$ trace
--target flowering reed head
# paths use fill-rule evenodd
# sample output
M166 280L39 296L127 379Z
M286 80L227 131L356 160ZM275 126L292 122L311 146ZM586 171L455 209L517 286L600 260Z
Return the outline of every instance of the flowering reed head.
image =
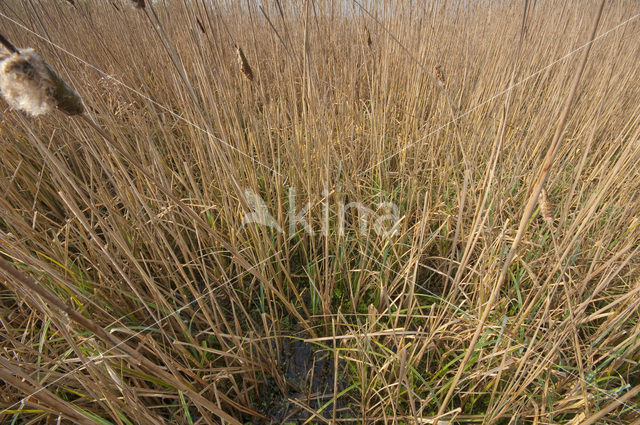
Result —
M12 108L18 109L35 116L48 113L57 108L69 115L75 115L84 113L82 101L78 94L70 88L34 50L27 48L11 52L4 49L0 51L0 91L3 97Z
M446 83L444 74L440 65L436 65L434 68L434 70L437 80L441 83L439 84L445 85Z
M240 67L240 69L243 74L248 80L253 81L254 77L253 72L251 68L247 59L242 50L239 46L236 46L236 50L238 63Z
M552 214L552 210L549 201L547 192L544 187L541 191L538 201L540 208L540 212L543 218L543 220L551 226L553 226L554 222L554 218Z

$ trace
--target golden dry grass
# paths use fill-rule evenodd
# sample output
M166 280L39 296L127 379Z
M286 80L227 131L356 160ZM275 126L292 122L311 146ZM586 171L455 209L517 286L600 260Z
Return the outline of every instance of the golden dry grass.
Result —
M470 3L373 2L246 2L14 1L0 2L1 33L16 45L33 47L85 101L85 118L53 113L32 118L1 103L0 136L0 423L201 424L337 423L395 424L452 423L513 424L628 424L640 418L640 326L637 319L640 300L640 83L640 4L629 1L606 1L584 69L582 65L600 1ZM272 227L247 223L246 216L262 208L270 214ZM310 202L304 223L292 224L290 210L294 202L296 215ZM365 209L339 207L358 202L376 215L367 217Z

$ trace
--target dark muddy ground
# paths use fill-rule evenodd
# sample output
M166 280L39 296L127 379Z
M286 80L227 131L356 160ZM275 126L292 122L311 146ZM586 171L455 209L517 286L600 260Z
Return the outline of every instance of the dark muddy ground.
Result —
M268 387L263 400L259 400L256 405L269 420L253 421L257 425L270 425L281 424L294 425L306 423L311 424L319 424L327 422L316 417L307 422L313 415L309 410L317 411L322 408L321 415L326 418L331 419L333 415L334 405L334 394L338 394L351 385L344 362L339 361L336 375L333 355L329 351L321 349L317 344L308 343L298 339L284 338L281 344L280 361L282 373L288 384L288 393L284 395L271 378L267 383ZM353 417L354 413L349 406L351 400L350 393L340 396L335 406L337 418L344 418Z

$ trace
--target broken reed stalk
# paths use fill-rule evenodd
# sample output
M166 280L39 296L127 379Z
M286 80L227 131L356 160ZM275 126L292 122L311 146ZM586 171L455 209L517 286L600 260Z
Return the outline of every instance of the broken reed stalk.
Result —
M578 69L559 119L557 128L542 165L540 173L536 180L520 221L514 241L504 261L498 280L493 287L479 322L463 359L459 366L447 393L439 408L438 415L443 414L453 395L464 370L474 350L497 297L500 291L528 224L533 213L543 187L547 180L550 169L554 162L567 119L576 94L578 85L585 68L606 0L602 0L595 18L592 30Z
M590 417L578 423L578 425L592 425L603 419L610 413L615 409L621 406L629 407L625 404L631 400L640 393L640 385L635 385L637 386L633 387L625 394L616 399L614 399L610 402L601 410L596 413ZM638 420L631 425L634 425L640 423Z
M22 402L23 406L31 405L54 415L60 415L72 421L72 423L82 425L95 425L96 422L84 416L75 409L70 402L62 399L50 391L36 380L28 375L26 371L19 369L0 355L0 379L15 389L25 394L31 395ZM37 401L31 401L32 398Z
M164 370L146 357L126 344L127 340L121 340L75 310L64 303L47 289L41 286L34 280L28 277L0 257L0 269L6 276L18 282L30 293L42 297L49 304L55 307L71 319L94 334L110 346L112 350L116 348L132 359L137 366L141 366L149 372L166 382L170 382L196 402L217 416L233 425L241 425L241 423L213 403L202 396L180 380L176 380L176 376Z

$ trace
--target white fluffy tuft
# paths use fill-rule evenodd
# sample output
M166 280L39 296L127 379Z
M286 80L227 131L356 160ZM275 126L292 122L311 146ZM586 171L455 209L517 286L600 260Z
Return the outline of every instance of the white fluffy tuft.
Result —
M54 110L57 102L54 98L55 87L50 74L43 59L32 49L21 49L19 54L15 53L9 54L5 51L0 53L0 59L4 56L0 65L0 91L3 97L12 108L18 109L35 116L48 113Z

